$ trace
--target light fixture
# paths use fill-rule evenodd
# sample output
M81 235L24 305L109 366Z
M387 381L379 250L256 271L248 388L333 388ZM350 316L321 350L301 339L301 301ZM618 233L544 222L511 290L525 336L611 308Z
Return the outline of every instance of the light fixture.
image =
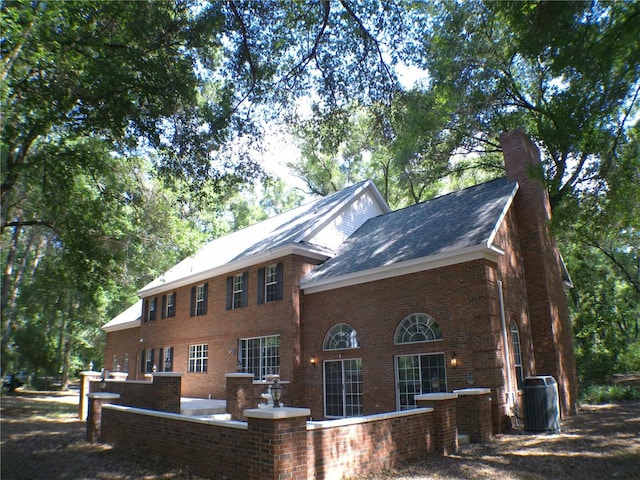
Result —
M317 358L315 357L311 357L310 360L310 364L315 367L317 363Z
M431 392L439 392L440 390L440 382L438 374L434 372L434 373L431 378Z
M280 403L282 390L282 386L280 385L279 380L278 378L275 378L273 383L271 386L271 394L273 401L273 408L277 408L281 406Z
M451 359L451 366L452 368L456 368L458 366L458 362L456 353L453 353Z

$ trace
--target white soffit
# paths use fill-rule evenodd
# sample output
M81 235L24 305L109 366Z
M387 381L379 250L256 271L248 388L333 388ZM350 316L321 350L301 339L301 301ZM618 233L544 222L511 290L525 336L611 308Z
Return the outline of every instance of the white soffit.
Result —
M139 327L141 323L142 300L140 300L102 326L102 329L107 332L113 332L132 328Z

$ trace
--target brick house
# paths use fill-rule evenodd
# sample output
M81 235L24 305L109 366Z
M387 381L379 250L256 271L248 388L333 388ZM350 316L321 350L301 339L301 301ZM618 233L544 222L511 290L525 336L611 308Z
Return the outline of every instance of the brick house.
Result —
M519 398L524 378L531 375L552 375L557 379L562 413L570 415L578 395L570 322L564 290L571 282L549 229L550 207L545 187L531 173L540 168L539 151L520 129L501 135L507 176L392 212L369 180L213 241L138 291L141 301L103 327L106 332L105 368L127 371L132 381L154 370L183 372L182 396L225 398L225 373L240 371L253 373L257 381L272 373L289 382L288 405L309 407L313 418L343 417L414 408L414 394L474 387L492 388L494 427L500 430Z

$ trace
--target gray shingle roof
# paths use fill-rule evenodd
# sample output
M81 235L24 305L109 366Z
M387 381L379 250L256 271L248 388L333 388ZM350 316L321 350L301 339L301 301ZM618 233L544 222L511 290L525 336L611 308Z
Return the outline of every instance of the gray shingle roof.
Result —
M301 286L319 281L407 261L455 251L470 247L489 243L517 188L517 184L502 178L442 196L410 207L370 219L349 237L334 256L305 276Z
M379 195L378 203L380 208L375 211L387 211L388 207L371 181L363 181L329 196L318 199L286 212L225 236L217 238L206 244L193 255L185 259L138 291L140 296L148 295L220 274L235 269L241 262L266 261L263 257L268 256L282 248L297 246L310 252L316 253L326 258L332 254L335 246L309 244L306 236L312 236L343 209L348 208L349 202L362 194L370 191L373 197Z

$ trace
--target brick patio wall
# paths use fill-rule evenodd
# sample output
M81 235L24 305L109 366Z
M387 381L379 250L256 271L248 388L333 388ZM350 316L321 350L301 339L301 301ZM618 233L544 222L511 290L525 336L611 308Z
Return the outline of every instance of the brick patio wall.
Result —
M433 442L434 434L433 409L418 409L408 411L380 414L364 417L314 422L309 422L307 433L308 456L307 460L308 478L340 478L377 472L414 460L425 457L435 451Z
M152 410L174 413L180 413L180 398L182 373L158 372L153 374L151 381L123 381L108 379L104 382L104 389L98 381L91 381L89 387L89 393L107 392L120 394L120 398L111 403Z
M167 412L126 405L143 394L153 397L153 384L158 393L165 389L166 399L153 405L157 407L179 400L179 375L155 374L152 382L109 382L105 385L114 393L98 392L89 395L90 418L87 424L88 441L101 441L137 456L161 460L166 464L214 479L287 479L291 480L337 478L374 473L434 454L448 454L457 451L457 430L462 425L463 432L472 435L472 441L482 441L491 434L490 389L464 389L457 393L439 393L416 396L417 405L426 408L323 421L307 421L311 412L308 408L250 408L238 413L242 406L252 402L256 386L249 375L229 374L227 380L236 394L228 398L227 410L248 421L205 420ZM114 390L123 391L124 398Z
M468 388L468 389L453 390L458 396L456 404L456 410L457 424L459 433L469 435L470 443L481 443L490 441L493 436L492 415L492 405L491 390L483 388Z
M339 478L375 472L426 456L433 452L433 410L423 409L322 422L306 422L310 410L299 408L283 408L253 409L245 412L249 422L205 420L179 415L111 404L102 406L100 441L111 444L117 449L149 459L157 459L171 466L213 479L241 480L286 479L293 480Z
M249 479L247 456L247 446L249 438L246 423L205 421L181 415L158 412L116 405L103 406L102 416L101 441L112 445L117 449L137 456L161 461L165 464L179 468L213 479Z

